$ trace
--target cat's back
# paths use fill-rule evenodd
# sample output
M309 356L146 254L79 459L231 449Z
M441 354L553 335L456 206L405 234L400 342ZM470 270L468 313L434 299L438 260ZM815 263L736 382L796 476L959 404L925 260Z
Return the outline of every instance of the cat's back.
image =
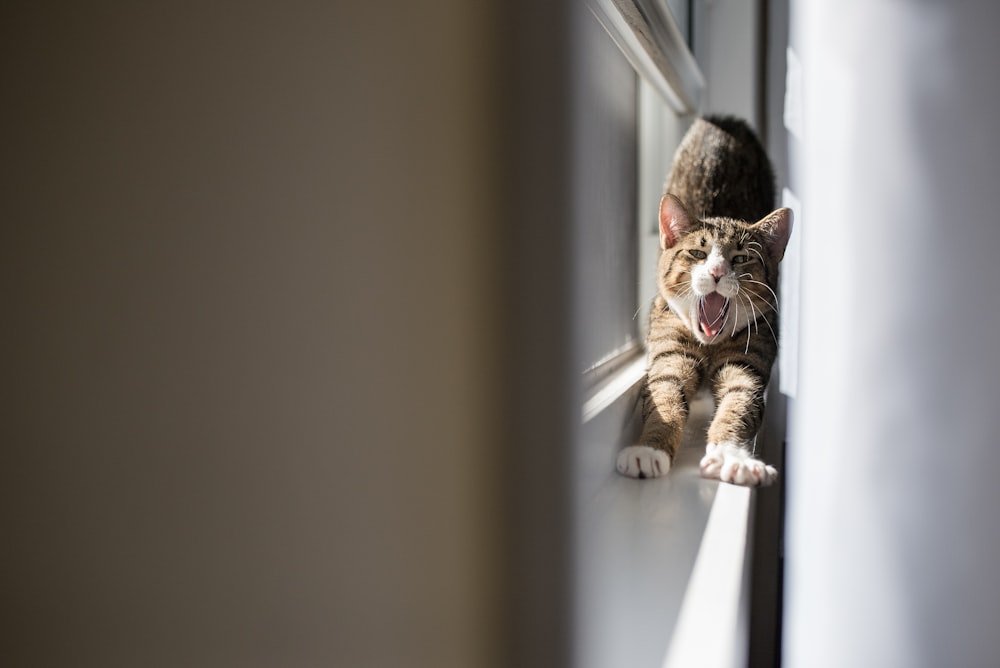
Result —
M751 128L741 119L728 116L711 116L696 119L685 135L675 154L665 191L678 197L693 214L702 218L719 216L750 221L760 220L774 209L775 201L774 175L770 161L763 146Z

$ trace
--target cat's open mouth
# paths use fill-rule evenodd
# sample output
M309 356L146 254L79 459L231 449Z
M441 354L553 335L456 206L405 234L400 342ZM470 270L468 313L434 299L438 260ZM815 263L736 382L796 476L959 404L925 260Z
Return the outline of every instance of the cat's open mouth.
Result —
M713 292L700 298L698 309L700 329L706 337L715 337L724 325L728 310L729 300L717 292Z

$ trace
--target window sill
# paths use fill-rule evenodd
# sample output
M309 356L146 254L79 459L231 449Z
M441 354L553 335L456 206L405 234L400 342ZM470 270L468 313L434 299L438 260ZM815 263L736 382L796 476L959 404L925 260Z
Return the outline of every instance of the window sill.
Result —
M749 544L752 490L702 479L697 468L704 449L704 435L713 401L707 393L696 395L677 460L668 477L654 480L634 480L617 475L613 467L619 449L637 437L639 418L636 401L646 365L640 355L603 381L585 402L576 480L576 663L585 666L730 666L746 658Z

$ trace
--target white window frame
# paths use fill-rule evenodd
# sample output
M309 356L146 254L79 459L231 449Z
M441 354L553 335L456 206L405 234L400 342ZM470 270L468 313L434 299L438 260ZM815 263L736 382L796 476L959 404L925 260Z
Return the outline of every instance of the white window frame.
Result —
M645 374L645 351L641 345L613 351L584 374L582 418L574 465L575 561L574 655L579 666L625 665L712 666L745 662L748 647L749 563L753 491L698 478L697 463L704 445L704 429L712 408L711 398L703 395L694 401L684 445L670 477L654 481L636 481L618 476L612 467L617 451L638 435L640 418L636 410L639 389ZM586 0L586 4L639 75L638 170L639 279L640 341L644 339L649 304L653 295L656 257L659 251L654 212L675 146L694 115L703 112L708 85L665 0Z

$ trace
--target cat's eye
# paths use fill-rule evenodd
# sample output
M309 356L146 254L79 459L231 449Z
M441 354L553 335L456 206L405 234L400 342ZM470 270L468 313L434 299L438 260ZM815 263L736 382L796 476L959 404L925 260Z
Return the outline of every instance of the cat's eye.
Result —
M691 249L689 251L690 255L699 260L703 260L707 258L707 254L701 250Z
M739 255L733 256L731 260L732 264L742 264L750 261L750 256L743 254Z

